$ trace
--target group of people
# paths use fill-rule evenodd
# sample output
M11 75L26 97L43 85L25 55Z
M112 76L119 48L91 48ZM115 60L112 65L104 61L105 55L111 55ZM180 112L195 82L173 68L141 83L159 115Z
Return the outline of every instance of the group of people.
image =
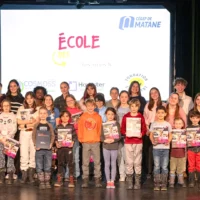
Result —
M200 188L200 146L195 146L184 148L171 148L172 135L173 129L180 129L195 128L198 133L200 120L200 92L195 96L194 103L191 97L185 95L185 89L187 85L187 81L182 78L176 78L173 84L175 92L171 93L166 103L162 102L160 92L156 87L151 88L149 92L149 101L147 102L141 93L140 85L137 81L133 81L130 85L128 91L124 90L120 91L116 86L110 89L111 100L105 101L103 93L98 93L95 84L91 83L87 84L82 98L78 102L73 95L69 93L69 85L66 81L60 84L61 95L54 100L44 87L39 86L22 96L19 83L14 79L9 82L7 94L0 94L0 100L1 104L0 111L0 136L12 138L20 142L20 148L15 159L5 156L4 151L4 140L0 141L0 184L4 184L7 178L6 184L12 184L14 179L19 178L21 183L34 183L36 177L39 184L40 189L62 186L65 180L69 181L68 187L75 187L75 180L81 177L83 188L89 187L89 178L91 171L91 165L94 165L94 178L96 187L102 187L102 176L106 179L106 188L115 188L116 175L119 174L119 181L127 181L127 189L141 189L141 176L154 179L154 190L167 190L167 186L173 188L175 183L175 177L177 176L179 185L186 188L185 177L188 173L189 187L194 187L197 179L199 190ZM72 141L69 146L62 146L59 140L59 131L67 131ZM38 132L46 133L49 139L49 146L45 148L38 148L39 137ZM107 137L104 125L109 123L115 125L115 132L119 135L116 137ZM159 143L154 136L154 132L158 129L164 131L168 138L164 142ZM52 165L57 167L56 181L53 185L51 181L52 175ZM30 110L31 115L30 119L22 118L21 113L25 110ZM52 149L56 149L57 159L52 161ZM72 118L79 112L80 117L73 121ZM1 92L2 85L0 85Z

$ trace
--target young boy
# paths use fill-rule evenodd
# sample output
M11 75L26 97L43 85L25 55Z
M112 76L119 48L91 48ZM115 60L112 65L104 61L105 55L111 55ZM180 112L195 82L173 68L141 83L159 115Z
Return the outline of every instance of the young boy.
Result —
M101 172L100 153L100 140L101 132L102 120L100 115L94 111L95 107L95 101L91 99L88 99L85 103L87 111L83 113L79 120L78 125L78 139L82 144L83 149L82 150L82 158L83 156L82 165L83 174L82 176L83 180L82 187L84 188L88 187L89 179L89 165L91 153L93 156L94 162L94 166L95 186L98 187L102 187L100 180L101 176Z
M195 183L195 173L196 171L198 182L198 187L200 190L200 146L196 146L198 147L188 147L187 156L188 154L188 163L189 181L189 187L194 187ZM189 128L195 128L199 129L200 128L199 123L200 119L200 115L197 111L193 111L191 112L189 117L192 123L193 124L187 127L187 132Z
M99 114L102 118L102 122L105 123L106 121L106 117L105 113L106 109L105 104L105 99L103 94L99 93L95 96L95 100L97 108L96 110L97 110Z
M166 112L166 108L163 106L159 106L156 110L156 114L157 120L151 124L150 131L150 139L153 145L153 149L154 169L154 190L157 191L161 189L162 191L166 191L167 189L168 171L169 155L170 143L172 139L172 133L171 135L172 128L170 124L166 121L165 120ZM163 135L164 133L167 138L168 135L168 139L167 139L163 142L157 142L160 140L159 136ZM160 185L161 183L161 187L160 189ZM157 140L156 138L157 135Z
M175 79L173 84L176 91L179 95L179 100L180 100L179 104L183 109L186 115L188 115L189 111L193 108L194 105L191 97L186 95L184 90L185 90L186 87L188 83L187 82L185 79L179 77Z
M39 183L39 189L51 188L50 181L51 175L52 157L52 153L51 149L55 138L53 128L51 124L46 121L46 119L48 116L48 112L46 108L42 107L39 110L39 123L35 124L33 131L32 137L34 145L36 149L36 171L38 175ZM41 131L42 134L41 134L39 135L43 135L48 138L49 138L49 147L45 148L46 149L41 149L36 146L36 142L42 143L44 143L40 141L38 132ZM46 131L44 132L42 133L42 131Z
M140 107L140 102L138 99L134 99L129 102L130 110L131 111L126 114L125 114L122 120L121 127L121 134L126 136L125 137L125 145L126 165L126 169L128 186L127 189L133 189L133 168L135 172L135 182L134 189L136 190L141 188L141 173L142 155L142 151L143 145L142 136L144 136L146 132L146 127L144 118L141 113L138 112L138 111ZM134 118L134 122L132 118Z

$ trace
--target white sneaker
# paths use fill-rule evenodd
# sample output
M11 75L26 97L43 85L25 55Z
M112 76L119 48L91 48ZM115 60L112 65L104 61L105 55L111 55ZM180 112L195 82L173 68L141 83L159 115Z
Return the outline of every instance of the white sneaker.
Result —
M13 179L16 180L17 179L17 175L15 174L13 174ZM7 181L9 177L8 173L5 177L5 178Z
M126 178L125 176L121 176L119 180L120 182L124 182Z
M8 173L5 177L6 181L8 178Z

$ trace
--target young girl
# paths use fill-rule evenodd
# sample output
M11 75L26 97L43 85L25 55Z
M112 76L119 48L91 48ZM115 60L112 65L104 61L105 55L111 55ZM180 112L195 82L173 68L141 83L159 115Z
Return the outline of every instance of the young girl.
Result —
M78 114L76 113L81 114L82 112L82 111L74 96L70 94L66 96L66 106L67 104L66 108L68 112L69 111L71 115ZM78 140L75 140L73 147L73 156L75 164L75 178L78 178L80 175L80 171L79 160L80 162L79 153L79 144ZM73 120L73 122L72 122L74 126L76 133L78 133L78 120Z
M105 113L107 118L107 122L113 122L113 124L112 131L114 131L113 127L114 128L118 130L115 130L117 133L118 134L116 139L114 139L111 135L111 138L106 138L104 134L106 134L105 133L102 126L102 129L101 140L103 143L103 153L105 165L105 172L106 176L107 184L106 188L115 188L114 181L115 181L116 171L116 163L118 151L118 143L120 139L121 136L120 131L120 126L118 122L116 122L116 112L114 108L110 107L108 108L107 108ZM111 167L111 173L110 171L110 165ZM110 175L111 174L111 177Z
M58 167L57 182L53 185L60 187L62 184L63 186L63 172L66 168L66 165L68 165L69 171L69 175L70 179L69 182L68 187L74 187L73 170L74 172L73 151L73 142L78 139L73 125L69 123L71 116L70 112L68 111L62 111L60 115L61 120L61 124L57 126L55 131L56 141L56 145L58 149L57 154L58 163ZM68 132L71 137L72 141L71 145L67 147L63 147L58 141L59 136L59 132L60 130L64 131L65 130Z
M121 127L121 125L122 119L125 114L129 112L130 112L129 103L128 105L129 97L128 92L124 90L120 92L119 96L120 102L117 109L118 121ZM119 143L118 154L118 162L120 178L120 181L125 181L126 176L125 169L125 156L124 141L124 137L121 137L121 139Z
M44 105L47 109L48 110L48 114L47 121L51 124L52 124L54 131L56 127L59 124L60 120L59 116L60 114L58 108L56 108L54 107L53 98L51 95L47 94L44 98Z
M88 83L86 86L83 97L81 99L79 102L79 103L81 110L85 111L84 112L86 111L85 100L90 99L94 99L95 95L96 97L97 91L96 87L94 83Z
M30 183L33 183L34 181L33 177L35 173L35 150L32 139L32 132L34 124L38 121L38 109L36 106L35 96L33 92L30 91L26 93L25 98L23 105L18 109L17 116L17 122L19 126L20 134L20 156L21 154L20 161L20 168L22 172L22 176L21 183L26 183L28 177Z
M116 109L117 109L117 107L119 103L119 89L116 87L112 87L110 90L110 92L111 100L107 101L106 103L106 107L112 107Z
M130 84L129 88L128 93L130 97L130 100L137 98L140 102L141 105L140 108L139 112L142 114L143 114L145 105L146 105L146 101L144 97L142 96L141 95L141 90L140 85L138 81L134 81Z
M10 138L14 138L14 136L17 130L16 118L14 114L11 111L10 113L11 106L10 102L7 100L3 100L2 104L1 102L2 111L3 111L0 115L0 135L2 142L1 144L0 142L0 184L3 184L4 182L5 174L6 170L8 174L8 180L7 184L12 184L13 180L13 173L15 173L14 159L10 157L8 157L7 162L7 166L5 166L6 161L5 160L5 154L3 153L4 147L4 143L3 145L4 138L8 137Z
M182 186L182 187L186 187L184 180L184 178L183 173L184 173L186 169L186 165L185 148L173 148L171 149L170 162L170 179L169 186L170 188L174 188L175 177L177 174L178 178L178 184ZM174 123L174 128L177 129L184 129L185 127L184 122L182 118L175 118Z

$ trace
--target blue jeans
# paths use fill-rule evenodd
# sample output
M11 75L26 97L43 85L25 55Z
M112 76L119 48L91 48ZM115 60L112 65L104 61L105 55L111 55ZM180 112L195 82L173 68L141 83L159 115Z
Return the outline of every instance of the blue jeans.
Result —
M75 165L74 176L75 178L76 176L76 178L80 176L80 167L79 162L80 160L79 155L80 157L79 153L80 145L79 147L79 142L77 141L76 140L73 146L73 157ZM65 178L69 178L69 173L68 164L66 167Z
M169 158L169 149L153 149L153 153L154 165L154 174L168 174L168 170Z
M51 150L41 149L42 150L37 150L36 153L36 169L37 173L44 172L51 172L52 160L52 152Z

